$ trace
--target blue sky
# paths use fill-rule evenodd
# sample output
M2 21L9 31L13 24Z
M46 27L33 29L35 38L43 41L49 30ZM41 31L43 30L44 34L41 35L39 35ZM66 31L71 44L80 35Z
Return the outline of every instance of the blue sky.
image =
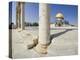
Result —
M70 24L77 25L78 23L78 7L75 5L66 5L52 4L48 4L48 5L50 9L50 14L49 12L50 18L50 22L53 23L56 21L55 15L59 12L63 13L65 20L69 21ZM33 22L31 23L35 22L38 22L39 20L39 4L37 3L29 3L28 1L25 5L25 21L28 22ZM16 2L13 2L12 5L12 22L14 22L15 24L16 20Z

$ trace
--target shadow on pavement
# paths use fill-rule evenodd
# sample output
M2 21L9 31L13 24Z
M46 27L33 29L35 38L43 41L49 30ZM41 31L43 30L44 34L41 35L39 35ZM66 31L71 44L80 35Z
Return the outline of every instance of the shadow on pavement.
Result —
M72 30L73 29L68 29L62 32L50 35L50 45L53 39L54 38L55 38L67 32Z

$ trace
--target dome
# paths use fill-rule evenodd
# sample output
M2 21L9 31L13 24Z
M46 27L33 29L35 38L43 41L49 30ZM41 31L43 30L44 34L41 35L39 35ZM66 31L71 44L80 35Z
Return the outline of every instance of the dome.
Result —
M64 19L64 17L62 13L58 13L57 15L56 13L56 18L63 19Z

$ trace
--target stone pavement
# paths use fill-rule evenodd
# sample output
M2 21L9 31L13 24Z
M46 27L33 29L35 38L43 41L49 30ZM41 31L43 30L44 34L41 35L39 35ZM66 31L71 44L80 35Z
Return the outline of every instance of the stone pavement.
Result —
M18 30L14 29L12 31L12 54L13 58L30 58L41 57L45 57L50 56L48 57L53 56L60 56L69 55L73 55L78 54L78 31L76 30L66 30L68 31L64 30L53 30L49 31L51 32L52 40L51 38L52 42L49 46L48 49L48 54L44 55L45 54L40 54L35 51L35 48L31 49L27 49L27 45L33 42L32 41L33 36L38 36L38 29L31 28L33 29L27 29L20 32Z

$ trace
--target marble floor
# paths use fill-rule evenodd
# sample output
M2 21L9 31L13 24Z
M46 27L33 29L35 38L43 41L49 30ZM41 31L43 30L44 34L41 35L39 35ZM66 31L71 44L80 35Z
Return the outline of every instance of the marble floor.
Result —
M26 29L22 31L18 31L17 29L12 29L12 57L15 58L30 58L45 57L58 56L73 55L77 55L78 53L78 30L77 29L67 30L55 30L51 29L50 31L51 39L52 43L48 46L48 53L44 55L45 54L40 54L35 51L35 47L32 49L28 49L27 46L28 44L32 43L32 39L34 35L34 37L38 36L38 28L34 27L29 28L31 27L27 28Z

